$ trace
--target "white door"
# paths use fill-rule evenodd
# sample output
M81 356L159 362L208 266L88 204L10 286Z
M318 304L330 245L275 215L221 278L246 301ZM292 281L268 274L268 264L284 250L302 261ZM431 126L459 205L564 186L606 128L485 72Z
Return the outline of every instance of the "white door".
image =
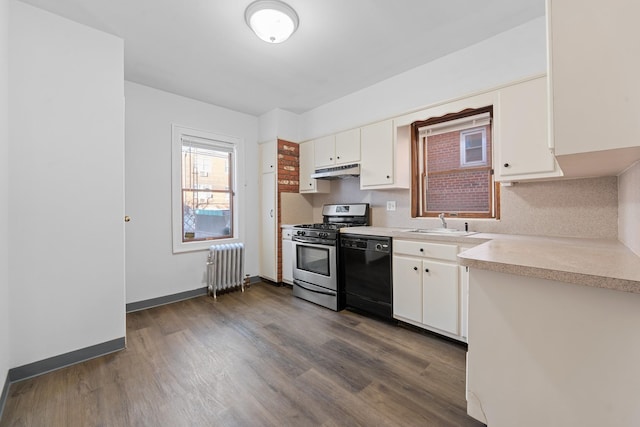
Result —
M422 293L421 266L422 262L420 259L400 256L393 256L393 309L394 317L397 316L417 322L422 322Z
M336 134L335 139L335 146L336 164L348 164L360 162L360 128L354 129Z
M548 116L547 79L543 77L537 79L510 86L500 90L500 103L497 127L500 135L497 153L498 163L495 167L499 176L512 176L555 172L555 158L549 149L548 140Z
M260 149L261 173L265 173L276 172L277 164L277 141L273 140L260 144L259 149Z
M312 142L314 149L314 164L315 168L320 168L333 166L336 162L335 155L335 137L332 135L324 137L318 138Z
M361 128L361 187L391 184L393 183L393 172L394 163L393 142L392 121L388 120Z
M282 282L289 284L293 284L293 272L294 250L294 242L289 239L282 239Z
M276 235L276 223L277 219L276 204L276 173L266 173L262 175L261 187L262 191L261 198L261 234L260 269L260 276L273 281L277 281L277 258Z
M454 264L428 260L423 262L422 268L423 282L423 318L422 320L425 325L433 327L458 335L459 305L459 299L458 266Z

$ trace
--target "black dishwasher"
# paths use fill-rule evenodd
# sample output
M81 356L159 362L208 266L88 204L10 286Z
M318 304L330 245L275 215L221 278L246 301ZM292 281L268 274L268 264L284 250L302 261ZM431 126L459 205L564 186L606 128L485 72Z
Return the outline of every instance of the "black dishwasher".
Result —
M392 319L392 273L391 238L341 233L339 254L340 278L342 290L346 307L371 314L386 319Z

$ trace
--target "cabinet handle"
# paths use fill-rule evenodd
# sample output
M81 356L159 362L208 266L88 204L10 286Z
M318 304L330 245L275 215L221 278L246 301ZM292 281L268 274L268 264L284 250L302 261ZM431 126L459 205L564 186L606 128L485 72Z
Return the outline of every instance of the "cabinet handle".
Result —
M508 163L504 163L504 167L508 168L509 166L510 168L510 164Z
M420 252L424 252L424 249L422 248L419 249Z
M427 272L428 274L429 270L428 267L427 269L426 267L425 272Z
M272 219L273 217L274 211L275 210L271 209L269 214Z
M414 267L416 266L413 267L414 271L417 271L418 269L418 267Z
M312 186L312 183L309 183L309 186Z
M386 175L386 178L389 179L390 179L390 175Z
M331 158L330 156L329 160L333 160L332 156Z
M340 156L337 156L337 159L340 159Z

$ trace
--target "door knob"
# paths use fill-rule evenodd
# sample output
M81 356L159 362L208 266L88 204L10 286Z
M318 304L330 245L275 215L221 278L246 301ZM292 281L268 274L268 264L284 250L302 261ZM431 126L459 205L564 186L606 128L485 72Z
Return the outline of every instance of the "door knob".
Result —
M124 217L124 221L126 222L130 222L131 221L131 217L127 215L127 216Z

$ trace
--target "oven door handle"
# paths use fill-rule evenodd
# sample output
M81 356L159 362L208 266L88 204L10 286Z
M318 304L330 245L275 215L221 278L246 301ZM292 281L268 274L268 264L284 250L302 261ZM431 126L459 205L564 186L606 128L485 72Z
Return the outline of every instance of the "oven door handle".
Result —
M302 243L300 244L314 245L318 245L316 241L310 239L306 239L298 237L294 238L296 239L291 239L295 242Z
M305 245L315 247L335 247L335 244L331 244L321 243L320 242L321 239L315 238L309 238L309 239L297 237L292 241Z
M294 285L296 285L303 289L308 291L311 292L319 294L332 296L336 296L337 294L336 292L328 291L321 291L313 289L308 288L303 285L298 281L294 279L293 281Z

